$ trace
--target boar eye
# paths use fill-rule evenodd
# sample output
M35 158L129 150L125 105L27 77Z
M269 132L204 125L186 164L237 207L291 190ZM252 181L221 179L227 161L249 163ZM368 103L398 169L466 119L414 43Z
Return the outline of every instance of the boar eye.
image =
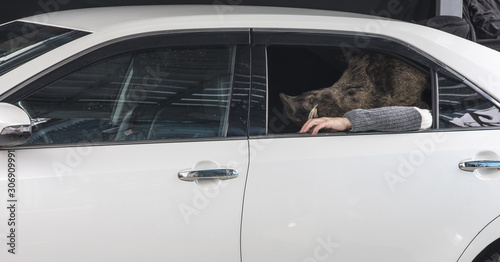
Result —
M363 87L359 86L350 86L352 87L348 87L346 88L347 92L347 95L352 96L354 96L355 95L357 91L362 91L363 89Z

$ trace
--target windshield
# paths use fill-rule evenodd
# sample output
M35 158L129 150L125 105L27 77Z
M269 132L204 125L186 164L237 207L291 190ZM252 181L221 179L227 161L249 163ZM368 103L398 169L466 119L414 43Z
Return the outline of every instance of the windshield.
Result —
M69 42L88 34L90 33L75 30L31 23L17 21L0 26L0 76L11 70L45 53Z

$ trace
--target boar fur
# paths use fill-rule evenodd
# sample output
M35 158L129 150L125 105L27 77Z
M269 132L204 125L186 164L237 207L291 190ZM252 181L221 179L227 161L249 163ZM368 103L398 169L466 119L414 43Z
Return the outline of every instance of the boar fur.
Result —
M311 116L318 117L339 117L354 109L366 109L390 106L412 106L428 108L422 99L422 94L428 83L426 74L415 68L399 60L381 54L364 52L350 58L347 68L337 82L331 86L318 90L309 91L297 96L290 96L280 93L280 97L288 117L299 126L303 125Z

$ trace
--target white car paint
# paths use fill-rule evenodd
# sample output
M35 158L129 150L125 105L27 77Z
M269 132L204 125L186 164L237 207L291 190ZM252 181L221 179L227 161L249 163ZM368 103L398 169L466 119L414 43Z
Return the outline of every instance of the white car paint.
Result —
M298 257L305 261L403 261L455 261L483 227L499 216L500 207L497 200L500 196L500 171L484 175L461 171L457 166L459 162L487 150L500 153L500 146L491 143L500 133L496 131L471 131L466 134L462 132L449 132L337 136L310 138L250 140L250 148L263 148L253 153L245 198L242 238L242 252L247 261L292 261Z
M0 226L0 261L10 261L113 261L163 260L172 261L239 261L239 239L241 216L241 206L247 170L247 141L170 143L87 147L46 148L15 150L17 167L16 202L8 202L6 173L1 174L0 187L3 192L0 196L1 203L16 203L16 227L8 226L6 222L11 213L5 208L0 209L0 217L3 222ZM211 167L226 166L237 169L241 174L238 178L221 182L220 185L180 181L177 176L179 171L202 165ZM7 245L11 228L15 228L15 255L7 252L13 248ZM0 161L7 163L7 151L2 151Z

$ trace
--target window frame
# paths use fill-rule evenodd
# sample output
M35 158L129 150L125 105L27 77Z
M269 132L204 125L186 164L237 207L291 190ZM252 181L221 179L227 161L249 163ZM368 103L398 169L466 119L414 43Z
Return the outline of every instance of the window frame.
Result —
M99 46L93 47L58 64L33 77L0 97L1 102L14 103L26 97L49 84L93 63L121 54L145 49L187 46L228 45L235 45L236 51L236 59L233 71L232 83L230 93L229 112L227 122L227 130L234 126L243 129L244 134L237 135L229 133L225 136L219 137L185 138L180 138L153 140L121 141L91 142L82 142L63 144L20 145L19 148L62 147L89 145L132 144L178 142L191 142L236 139L244 139L248 137L247 123L248 119L238 116L242 114L247 116L249 96L251 63L250 58L250 40L249 29L223 29L221 30L183 30L136 35L100 44Z
M465 85L471 88L500 109L500 103L494 99L484 91L461 75L440 61L432 57L418 48L408 43L387 36L357 32L334 31L324 30L282 29L273 29L263 28L252 30L252 44L254 47L267 47L272 45L291 46L316 46L320 47L335 46L347 46L356 48L352 41L361 37L370 39L370 46L367 50L379 51L382 53L389 53L396 56L404 61L414 64L413 61L417 61L428 69L428 74L431 91L431 110L433 118L433 124L431 128L423 131L385 132L370 132L348 133L352 135L392 134L399 133L432 132L470 130L499 129L499 127L451 128L439 129L439 88L436 74L440 73L452 78L456 79ZM295 133L269 134L268 119L267 120L269 106L266 99L266 112L265 123L266 131L264 135L250 131L250 138L295 137L301 137L305 135ZM348 134L345 132L335 132L331 133L320 133L321 136L335 136ZM267 73L267 54L264 54L266 58L265 64L260 66L265 66ZM393 45L390 48L383 42L389 42ZM250 122L256 122L256 119L250 119ZM266 96L270 95L267 88ZM266 84L268 76L266 72ZM260 125L264 125L260 119ZM251 89L256 89L253 85Z

